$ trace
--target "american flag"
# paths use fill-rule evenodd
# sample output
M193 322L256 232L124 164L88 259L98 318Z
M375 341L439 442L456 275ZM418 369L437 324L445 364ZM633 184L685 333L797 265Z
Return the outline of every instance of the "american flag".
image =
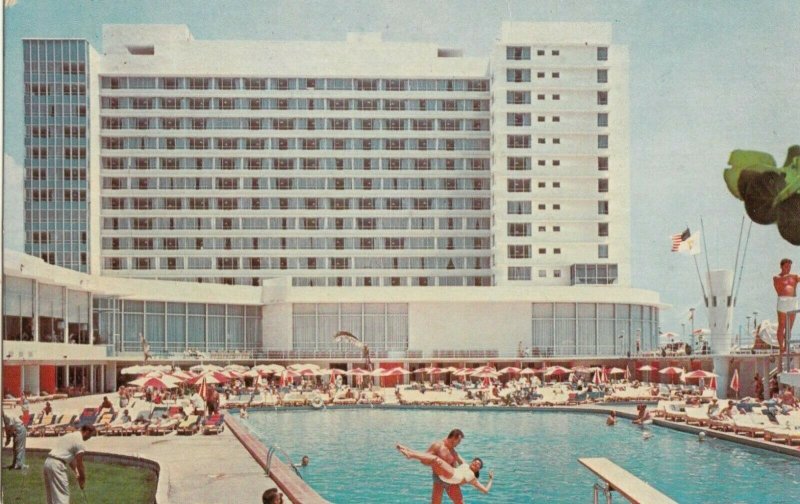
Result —
M678 252L681 244L689 239L691 235L689 228L685 228L687 229L681 233L676 234L672 235L671 239L672 243L671 252Z

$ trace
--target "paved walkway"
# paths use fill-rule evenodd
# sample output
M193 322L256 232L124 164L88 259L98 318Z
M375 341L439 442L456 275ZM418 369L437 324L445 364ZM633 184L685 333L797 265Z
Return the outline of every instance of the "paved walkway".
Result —
M165 436L97 436L87 442L88 451L120 454L152 460L160 464L159 498L166 496L166 502L178 504L185 503L199 504L260 503L263 491L276 485L229 430L225 429L220 435L207 435L179 436L173 433ZM88 396L52 401L51 405L56 413L97 406L101 403L103 395ZM49 437L28 437L27 446L31 448L51 448L59 438ZM40 411L45 403L33 403L30 408L33 413ZM116 394L105 394L116 406L118 402ZM21 414L20 407L8 410L17 415ZM92 474L87 474L87 484L91 485Z

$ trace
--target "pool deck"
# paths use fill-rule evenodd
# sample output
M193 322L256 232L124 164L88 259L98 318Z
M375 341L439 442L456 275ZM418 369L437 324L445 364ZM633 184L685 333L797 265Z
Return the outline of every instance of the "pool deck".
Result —
M160 467L159 484L157 495L159 504L171 503L224 504L232 502L257 504L261 502L261 494L268 488L276 487L275 482L266 475L264 470L230 431L226 429L218 435L204 435L180 436L173 434L162 436L97 436L87 441L87 449L91 452L111 453L143 458L157 462ZM88 405L100 405L103 395L97 395L51 401L55 413L67 410L79 410ZM53 447L59 438L55 437L27 437L27 447L48 449ZM38 412L44 407L44 403L33 403L30 412ZM113 403L117 404L117 394L106 394ZM17 407L8 411L20 415L21 409ZM87 485L92 485L92 474L87 474Z

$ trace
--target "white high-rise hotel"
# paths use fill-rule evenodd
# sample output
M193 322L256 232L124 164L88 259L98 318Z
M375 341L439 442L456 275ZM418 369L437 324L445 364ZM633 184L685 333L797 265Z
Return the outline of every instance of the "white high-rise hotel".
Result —
M362 322L352 329L371 339L365 321L372 309L404 316L399 334L373 342L376 348L401 352L480 349L500 355L528 346L547 354L624 354L638 337L646 348L657 343L658 294L630 288L628 52L613 43L609 23L506 23L488 58L463 57L460 51L422 43L384 42L378 34L353 34L338 42L207 41L194 39L187 26L117 25L104 28L102 51L81 40L28 39L24 41L26 117L26 252L51 264L75 270L125 290L126 278L153 279L153 291L125 295L113 303L124 321L131 295L149 305L148 299L186 290L169 281L195 282L193 289L224 297L222 286L252 294L262 319L257 348L289 350L331 348L329 330L345 326L356 311ZM135 344L138 338L123 326L107 338ZM103 293L90 292L96 316ZM169 349L169 326L161 332Z

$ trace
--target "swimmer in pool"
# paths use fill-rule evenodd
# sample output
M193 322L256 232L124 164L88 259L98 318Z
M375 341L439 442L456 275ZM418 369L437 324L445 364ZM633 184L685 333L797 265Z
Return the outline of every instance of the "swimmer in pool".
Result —
M482 492L488 494L492 486L494 475L493 471L489 472L488 484L485 486L479 482L479 472L483 465L481 458L475 458L468 464L463 464L455 468L436 455L424 452L415 451L398 443L396 447L406 458L420 461L423 464L431 467L434 473L445 483L453 485L460 485L469 483Z

